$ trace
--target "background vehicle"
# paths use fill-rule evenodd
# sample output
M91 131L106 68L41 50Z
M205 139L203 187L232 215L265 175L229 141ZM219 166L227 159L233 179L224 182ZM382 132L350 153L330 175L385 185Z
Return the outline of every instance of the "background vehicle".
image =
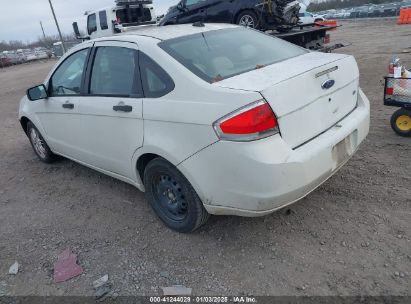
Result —
M1 54L5 57L8 58L13 65L19 64L23 62L21 57L14 51L5 51Z
M68 52L50 74L44 84L30 89L20 105L19 118L38 157L45 162L51 162L56 154L64 156L133 185L146 192L146 197L159 217L171 228L181 232L190 232L204 224L210 213L250 216L263 216L296 201L315 189L347 162L368 133L369 121L369 102L359 87L359 71L354 58L347 55L312 52L254 30L225 24L200 26L184 25L170 26L167 30L157 27L140 28L130 35L120 35L83 43ZM299 122L304 120L304 128Z
M77 37L80 39L90 39L101 37L106 37L127 30L129 30L137 26L155 24L157 23L157 19L152 1L144 0L116 0L116 6L105 8L99 10L86 12L87 18L87 36L81 37L80 31L76 22L73 23L73 27Z
M285 25L283 21L269 25L259 22L265 18L263 17L257 20L255 16L266 16L269 20L273 21L267 12L267 8L257 5L260 1L254 0L250 1L242 0L227 1L207 0L189 0L190 4L188 8L186 0L182 0L177 6L170 7L169 11L161 20L159 25L167 25L179 23L190 23L198 21L203 21L212 23L216 22L229 23L235 23L265 31L269 34L308 49L329 52L333 50L344 46L343 44L325 45L330 43L330 37L326 32L333 27L326 26L316 27L310 26L304 28L304 24L298 25ZM300 4L293 2L289 2L290 8L289 12L292 16L292 22L298 22L298 11L294 10L301 6L301 12L309 5L309 0L301 0ZM317 17L314 21L321 18ZM272 2L273 5L278 2ZM270 31L266 30L272 28Z
M307 12L302 12L304 13L299 13L298 18L299 16L299 24L313 24L315 22L315 18L314 17L311 13Z
M49 57L49 55L44 50L38 49L39 50L35 50L34 52L38 60L42 60L50 58Z
M33 51L29 49L27 49L23 50L23 51L25 58L26 62L34 61L38 59L34 51Z
M298 13L300 9L300 5L298 1L288 0L279 0L263 2L259 0L234 0L230 1L210 0L182 0L175 6L171 7L167 13L160 22L161 25L192 23L199 21L210 23L228 23L237 24L257 29L272 30L274 29L282 31L289 30L298 23Z
M24 49L18 49L16 52L17 56L18 56L20 61L23 63L27 61L27 59L26 55L23 50Z
M13 65L13 64L10 58L9 58L5 55L4 54L0 54L0 68L8 67L9 66Z

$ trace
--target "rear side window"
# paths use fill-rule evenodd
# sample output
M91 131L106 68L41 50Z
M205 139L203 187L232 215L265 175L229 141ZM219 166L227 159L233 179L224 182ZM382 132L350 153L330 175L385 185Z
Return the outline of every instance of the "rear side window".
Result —
M106 11L100 11L99 14L100 26L102 30L104 30L108 29L108 27L107 16Z
M143 53L141 51L139 57L140 64L140 68L142 84L145 98L158 98L163 96L169 93L174 89L175 85L173 81L169 75L156 63L152 59Z
M142 97L141 83L138 71L138 52L132 49L119 47L98 47L96 51L91 77L89 92L92 95L131 97Z
M308 51L285 41L259 32L254 30L243 28L236 28L232 29L225 29L205 32L164 41L158 44L165 51L199 77L211 83L218 81L257 69L307 53Z
M97 25L96 14L92 14L88 16L87 25L88 34L90 35L94 32L97 31Z

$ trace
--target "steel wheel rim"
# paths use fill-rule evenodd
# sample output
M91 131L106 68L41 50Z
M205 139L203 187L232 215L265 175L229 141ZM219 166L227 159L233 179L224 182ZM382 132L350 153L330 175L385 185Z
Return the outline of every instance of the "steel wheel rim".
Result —
M249 15L245 15L241 17L239 24L240 25L247 27L254 28L254 18L253 20L252 16Z
M400 115L396 120L396 122L397 128L401 130L402 131L407 131L411 130L411 117L407 115Z
M161 174L156 177L152 186L153 193L156 201L160 206L163 214L171 220L178 222L183 221L187 217L188 213L188 204L185 197L181 187L177 181L173 179L170 175L166 174Z
M45 144L41 138L40 139L40 134L33 128L31 128L30 133L30 137L33 144L33 146L37 154L42 158L46 158L46 154L47 154L45 146Z

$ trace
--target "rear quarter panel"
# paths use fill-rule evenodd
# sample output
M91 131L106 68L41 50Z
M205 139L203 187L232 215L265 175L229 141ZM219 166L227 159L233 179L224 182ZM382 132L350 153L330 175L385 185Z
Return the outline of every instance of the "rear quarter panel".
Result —
M183 161L196 153L219 140L212 126L215 121L227 114L245 105L261 99L260 93L228 89L214 86L197 77L156 45L142 42L138 44L140 49L160 65L174 80L175 88L172 92L160 98L145 98L143 102L144 136L144 142L143 147L137 150L133 158L134 167L139 157L146 153L153 153L161 156L176 166Z

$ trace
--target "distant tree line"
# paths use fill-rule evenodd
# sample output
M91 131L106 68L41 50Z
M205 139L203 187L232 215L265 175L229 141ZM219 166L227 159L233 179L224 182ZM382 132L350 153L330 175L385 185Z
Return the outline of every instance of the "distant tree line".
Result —
M52 48L53 44L54 43L61 40L59 38L56 34L56 36L47 36L44 38L39 38L35 41L33 42L24 42L19 40L1 41L0 44L0 52L13 50L30 48L41 47ZM67 35L63 35L64 42L65 41L75 41L76 39L75 35L74 34Z
M360 6L371 3L374 4L380 4L390 2L392 2L392 0L343 0L345 1L339 0L333 0L329 1L320 3L312 3L308 6L307 10L313 12L324 11L332 9L340 9L353 7Z

